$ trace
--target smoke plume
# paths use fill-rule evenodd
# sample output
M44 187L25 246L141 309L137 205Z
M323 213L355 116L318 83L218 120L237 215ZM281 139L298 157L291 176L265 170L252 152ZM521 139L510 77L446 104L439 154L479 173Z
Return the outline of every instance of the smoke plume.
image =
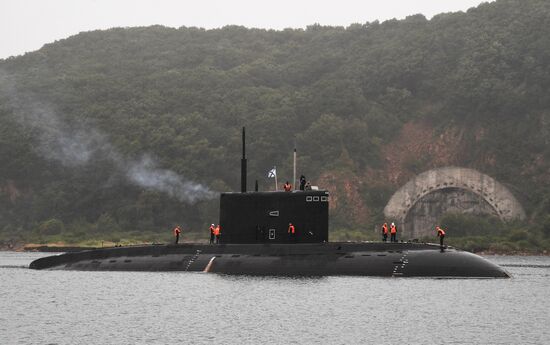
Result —
M202 199L209 199L214 196L212 192L202 185L190 181L184 180L181 176L170 170L160 169L152 158L147 155L143 155L140 161L131 161L128 165L127 176L129 180L138 185L143 187L152 189L163 192L182 201L193 203Z
M13 119L32 133L38 144L34 151L47 159L60 162L63 166L70 167L82 166L92 163L93 158L101 158L111 161L117 175L122 175L131 183L146 189L162 192L183 202L194 203L200 200L211 199L216 195L203 185L186 179L174 171L160 168L157 162L150 155L145 154L139 159L133 160L125 157L111 144L106 135L102 133L90 123L70 123L62 119L52 105L36 96L17 91L15 82L9 74L0 69L0 105L7 106L13 115Z

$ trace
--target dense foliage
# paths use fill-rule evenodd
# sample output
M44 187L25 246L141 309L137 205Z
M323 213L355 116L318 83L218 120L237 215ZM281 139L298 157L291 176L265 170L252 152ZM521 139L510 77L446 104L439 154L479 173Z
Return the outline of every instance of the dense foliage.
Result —
M128 180L123 167L149 153L160 169L170 169L187 180L200 183L215 191L239 190L240 128L246 124L249 135L249 177L260 181L260 189L269 189L273 183L264 175L275 164L281 180L291 178L291 153L295 142L299 152L299 172L315 181L328 172L361 180L360 201L370 212L366 225L346 216L343 206L333 211L335 227L368 231L380 217L383 206L398 185L387 178L385 147L395 138L405 123L423 121L435 129L434 137L451 127L460 129L461 152L455 152L459 165L476 168L509 185L526 207L533 223L547 218L550 211L550 2L543 0L499 0L462 13L441 14L429 20L419 14L403 19L352 25L346 28L313 25L305 29L274 31L230 26L214 30L184 27L175 29L158 26L87 32L50 44L35 52L0 61L0 232L25 238L66 234L78 238L109 236L120 232L143 233L167 232L175 222L199 232L217 218L217 199L183 200ZM93 148L84 165L66 152L55 137L74 132L83 134L65 144ZM402 163L411 174L437 165L431 157ZM28 113L46 111L48 115L32 116ZM36 123L45 116L51 116L43 123Z

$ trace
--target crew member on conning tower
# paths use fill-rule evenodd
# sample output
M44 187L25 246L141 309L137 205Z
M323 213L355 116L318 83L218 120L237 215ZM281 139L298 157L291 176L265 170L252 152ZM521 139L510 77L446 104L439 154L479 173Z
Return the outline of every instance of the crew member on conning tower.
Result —
M301 175L300 178L300 185L299 189L302 191L306 190L305 189L306 181L306 177L303 175Z
M292 190L292 186L287 180L283 187L284 191L289 192Z

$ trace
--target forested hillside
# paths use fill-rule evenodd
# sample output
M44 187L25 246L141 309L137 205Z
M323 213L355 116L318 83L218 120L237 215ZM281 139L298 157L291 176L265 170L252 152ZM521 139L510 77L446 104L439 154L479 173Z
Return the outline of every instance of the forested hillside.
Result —
M240 128L246 125L248 137L249 181L259 180L261 189L273 189L273 181L265 175L276 164L280 181L291 179L294 142L298 150L298 172L332 193L332 227L369 232L382 218L382 209L394 191L415 174L434 167L452 165L475 168L507 185L524 205L535 227L549 220L550 199L550 2L545 0L499 0L462 13L442 14L428 20L420 14L401 20L355 24L346 28L315 25L306 28L277 31L230 26L218 29L146 27L87 32L50 44L35 52L0 61L0 232L3 238L25 239L51 235L119 239L122 232L129 235L167 233L176 222L191 230L205 232L206 224L217 221L217 192L239 190Z

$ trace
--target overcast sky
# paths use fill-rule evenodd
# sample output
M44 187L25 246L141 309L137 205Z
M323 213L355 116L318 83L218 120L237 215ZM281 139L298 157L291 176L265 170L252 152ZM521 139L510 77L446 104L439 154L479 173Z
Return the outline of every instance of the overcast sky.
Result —
M38 49L43 45L85 31L115 27L143 26L157 24L174 27L193 26L208 28L215 28L233 24L249 27L282 29L287 27L302 28L311 24L334 25L347 26L352 23L363 23L370 21L396 18L400 19L412 14L422 13L429 18L438 13L456 11L464 11L481 3L491 1L473 0L335 0L331 1L317 0L148 0L0 0L0 59Z

